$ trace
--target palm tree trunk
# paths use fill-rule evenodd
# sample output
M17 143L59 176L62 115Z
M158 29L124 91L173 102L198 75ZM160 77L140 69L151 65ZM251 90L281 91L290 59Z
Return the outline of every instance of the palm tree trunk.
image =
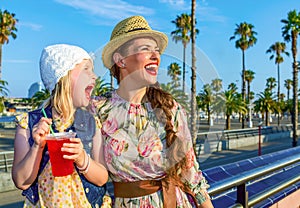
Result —
M0 80L2 80L2 44L0 44Z
M230 115L226 115L226 130L230 130L231 126L230 119Z
M280 71L279 62L277 65L278 82L278 89L277 96L278 100L277 98L278 102L278 106L281 106L279 105L280 99ZM278 127L280 124L280 110L278 113Z
M208 106L207 110L208 114L207 112L208 116L207 124L210 125L211 114L210 110L210 106Z
M186 60L185 62L186 56L186 45L184 45L183 48L183 69L182 84L182 90L184 94L185 92L185 72L186 74L185 65Z
M249 109L248 114L249 126L250 128L250 124L251 120L250 122L251 117L250 113L251 111L250 109L251 107L250 103L251 105L250 100L250 83L251 82L247 81L247 97L248 107Z
M196 0L192 0L192 9L191 13L192 19L191 41L192 47L192 67L191 86L192 84L191 91L191 135L195 146L197 137L196 118L195 112L196 106L196 58L195 43L196 37L195 18Z
M246 51L242 50L242 62L243 66L242 73L242 98L245 104L246 99L245 94L246 89L245 84L245 69L246 71L245 66L245 52ZM242 128L245 128L245 116L243 112L242 114L242 118L241 116L242 122Z
M293 111L292 115L293 125L293 139L292 146L295 147L297 146L297 142L298 138L297 134L298 124L298 71L297 52L297 38L298 34L297 31L293 30L292 33L292 45L293 63Z
M266 117L265 120L266 118L265 122L266 126L269 126L269 112L270 111L266 110L266 115L265 115Z

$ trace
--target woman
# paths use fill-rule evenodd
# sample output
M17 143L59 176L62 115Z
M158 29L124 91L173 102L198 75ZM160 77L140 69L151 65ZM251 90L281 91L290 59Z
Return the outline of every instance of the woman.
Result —
M161 54L167 45L167 36L150 28L146 20L140 16L134 16L126 19L117 24L112 33L110 42L103 49L102 57L104 64L111 72L117 80L119 85L118 89L104 96L94 99L94 110L102 126L102 132L104 155L102 163L106 165L114 184L115 207L163 207L168 208L179 207L183 208L194 207L212 207L209 196L206 190L208 186L198 166L194 152L191 138L186 119L186 113L170 94L160 89L157 83L157 77Z
M22 195L26 196L24 207L97 207L101 206L106 189L103 185L107 182L108 176L107 170L99 162L99 151L101 151L98 145L97 139L100 134L91 115L87 111L81 110L75 110L82 107L86 107L89 103L92 91L95 85L96 76L93 71L93 63L91 58L87 52L81 48L76 46L63 44L47 46L42 53L40 61L40 72L42 80L46 88L52 95L42 108L17 117L18 124L15 139L14 160L12 170L12 177L15 184L18 188L24 190ZM51 170L51 165L45 138L49 134L50 124L55 132L76 131L78 138L70 138L71 143L65 143L61 150L64 154L64 158L74 161L76 168L71 175L59 177L54 177ZM95 149L91 150L92 146L98 147ZM90 153L94 159L90 158ZM45 112L46 116L41 112Z

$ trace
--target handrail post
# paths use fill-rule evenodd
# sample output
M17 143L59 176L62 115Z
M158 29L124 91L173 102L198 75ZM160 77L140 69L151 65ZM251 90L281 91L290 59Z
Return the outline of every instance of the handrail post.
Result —
M258 140L259 138L258 145L258 156L261 156L261 126L260 124L258 128L259 133L259 137Z
M5 171L8 172L8 164L6 154L4 154L4 159L5 167Z
M246 189L246 184L245 183L238 186L237 187L237 199L236 203L238 203L242 205L243 205L244 208L248 208L248 193Z

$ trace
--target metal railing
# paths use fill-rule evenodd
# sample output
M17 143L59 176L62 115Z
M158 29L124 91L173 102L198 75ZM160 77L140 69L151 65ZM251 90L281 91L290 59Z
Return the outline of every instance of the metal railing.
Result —
M228 140L234 138L240 138L258 135L259 131L258 130L258 126L253 128L238 129L232 130L225 130L206 132L200 132L197 134L197 138L198 142L200 142L208 138L214 138L219 140L222 139L226 139ZM263 126L261 129L261 134L263 135L273 133L278 133L283 132L292 131L292 125L288 124L287 125L275 126ZM299 126L300 128L300 123Z
M218 194L223 193L231 189L232 190L236 188L237 197L236 204L231 207L242 207L246 208L251 207L284 189L300 181L300 174L275 184L267 190L261 193L259 193L249 198L248 197L247 186L251 181L256 180L260 178L265 177L275 172L292 165L300 161L300 154L294 154L294 155L287 157L270 164L260 167L254 169L250 171L242 172L239 174L225 179L212 184L208 191L211 196L214 196Z
M3 151L5 152L0 152L0 171L9 172L11 170L13 162L13 159L14 151Z

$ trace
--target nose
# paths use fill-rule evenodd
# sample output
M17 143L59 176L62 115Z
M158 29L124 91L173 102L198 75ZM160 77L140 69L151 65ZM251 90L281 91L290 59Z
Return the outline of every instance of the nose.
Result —
M92 73L92 79L96 80L97 79L97 75L93 72Z
M151 50L151 58L154 59L154 58L157 59L160 57L160 52L156 50Z

